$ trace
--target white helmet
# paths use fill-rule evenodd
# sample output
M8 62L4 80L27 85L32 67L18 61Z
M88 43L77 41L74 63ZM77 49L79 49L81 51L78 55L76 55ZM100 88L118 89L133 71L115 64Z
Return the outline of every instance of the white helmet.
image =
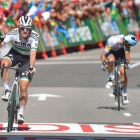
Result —
M19 26L20 28L23 27L31 28L32 26L32 21L31 17L27 16L22 16L21 18L20 16L19 22Z
M125 44L132 46L136 45L137 44L137 40L136 36L132 35L133 34L129 34L125 36L124 35L124 40L123 40Z

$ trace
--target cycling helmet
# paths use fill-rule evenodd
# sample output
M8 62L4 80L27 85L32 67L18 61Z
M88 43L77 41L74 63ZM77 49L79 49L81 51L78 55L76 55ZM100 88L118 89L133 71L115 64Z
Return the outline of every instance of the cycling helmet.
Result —
M137 40L135 36L131 34L129 34L123 37L125 38L123 40L126 45L128 45L133 46L137 44Z
M20 16L19 22L19 26L20 28L23 27L31 28L32 26L32 21L31 17L27 16L22 16L21 18Z

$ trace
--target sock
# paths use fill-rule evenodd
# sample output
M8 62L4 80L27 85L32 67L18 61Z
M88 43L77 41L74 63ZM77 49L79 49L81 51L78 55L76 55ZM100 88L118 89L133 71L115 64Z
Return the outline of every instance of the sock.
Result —
M113 71L109 72L108 73L108 77L112 79L114 77L113 72Z
M123 93L127 93L127 87L122 87L122 91Z
M5 90L8 89L9 91L9 81L5 81L7 82L3 82L3 83Z
M23 114L24 109L25 111L25 106L20 106L18 113L19 114Z

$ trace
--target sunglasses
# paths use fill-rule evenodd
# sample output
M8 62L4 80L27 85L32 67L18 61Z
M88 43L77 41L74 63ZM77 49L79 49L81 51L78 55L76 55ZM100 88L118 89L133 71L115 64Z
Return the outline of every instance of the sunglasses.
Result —
M25 29L28 31L32 30L31 29L31 28L22 27L20 28L23 32Z

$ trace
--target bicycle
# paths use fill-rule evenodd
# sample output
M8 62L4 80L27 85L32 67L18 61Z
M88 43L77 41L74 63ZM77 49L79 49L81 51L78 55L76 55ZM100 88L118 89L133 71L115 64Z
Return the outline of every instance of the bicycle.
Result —
M115 67L114 72L115 77L113 81L113 95L115 96L115 100L117 104L118 108L118 111L120 111L121 104L123 104L123 101L121 92L122 84L121 79L121 75L119 69L119 63L116 59L114 62L104 62L107 63L113 63L114 67ZM124 61L124 64L127 65L127 61Z
M17 112L19 108L19 97L20 93L19 88L19 79L20 71L24 69L20 69L20 64L19 64L15 67L5 67L5 65L2 66L1 73L1 77L3 77L3 73L4 69L10 69L15 70L16 74L15 72L15 78L13 83L12 86L8 100L8 104L7 108L8 114L8 121L7 132L13 131L12 130L14 122L14 119L16 124L17 122ZM31 82L32 76L32 74L31 76L28 72L28 75Z

